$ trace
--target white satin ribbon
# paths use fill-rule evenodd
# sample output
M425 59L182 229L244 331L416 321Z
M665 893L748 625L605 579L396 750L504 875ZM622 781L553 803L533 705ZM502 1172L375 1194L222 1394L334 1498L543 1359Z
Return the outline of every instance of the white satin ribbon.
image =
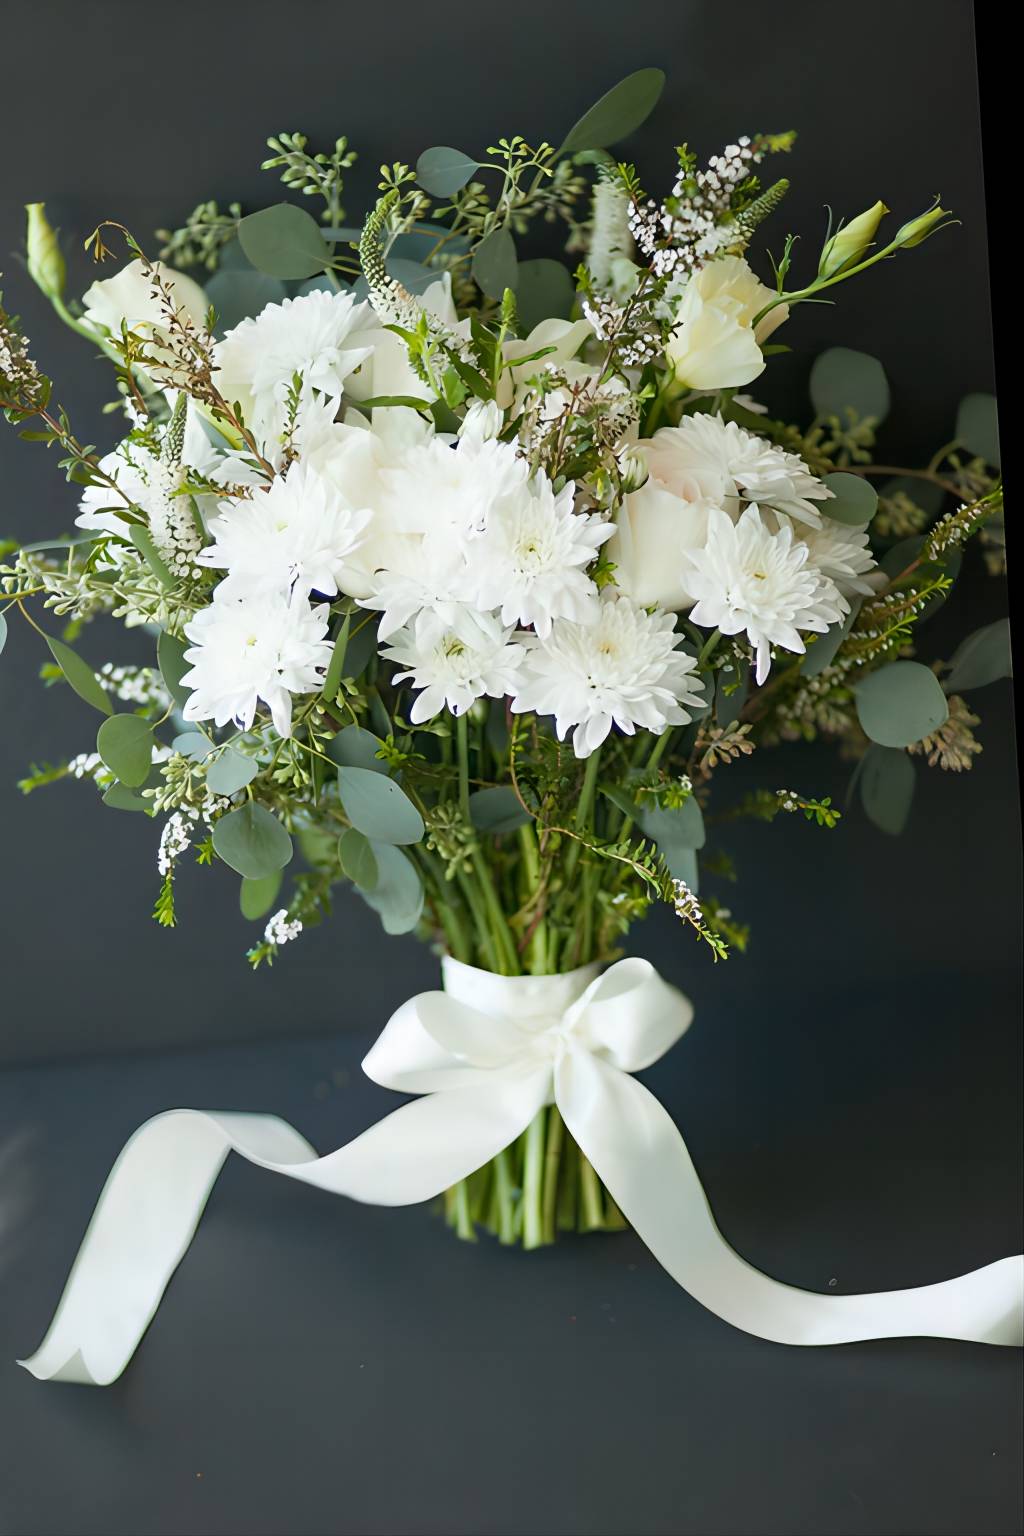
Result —
M732 1250L719 1233L692 1162L676 1125L653 1095L630 1075L657 1060L690 1026L693 1006L643 959L624 959L599 976L594 966L557 977L498 977L447 958L443 963L444 991L421 994L399 1008L362 1064L370 1077L383 1086L420 1095L342 1148L321 1158L289 1125L272 1116L175 1110L146 1122L126 1144L109 1176L43 1345L23 1365L39 1379L107 1385L124 1371L191 1239L229 1149L266 1169L368 1203L397 1206L429 1200L488 1161L524 1131L543 1104L552 1103L630 1223L673 1278L708 1309L740 1329L780 1344L821 1345L896 1336L934 1336L1005 1345L1022 1343L1022 1258L1005 1258L961 1277L914 1289L849 1296L820 1295L784 1285L759 1273Z

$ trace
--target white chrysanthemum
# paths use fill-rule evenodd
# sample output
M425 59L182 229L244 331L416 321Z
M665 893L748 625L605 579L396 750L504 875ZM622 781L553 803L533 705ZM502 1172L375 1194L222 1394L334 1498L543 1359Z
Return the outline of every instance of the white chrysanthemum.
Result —
M480 613L464 605L454 603L420 611L411 625L400 631L380 654L407 669L396 675L395 682L408 682L421 691L411 706L410 719L415 724L431 719L446 706L456 716L465 713L480 696L501 697L515 690L518 672L526 653L524 646L512 639L513 629L504 627L493 614Z
M381 472L388 504L402 523L429 531L446 531L449 536L462 540L485 527L491 508L505 496L525 486L529 476L529 465L518 454L515 446L471 429L454 444L437 435L409 448L394 467Z
M184 629L192 645L184 654L191 667L181 681L191 691L182 713L188 721L212 719L218 727L233 721L240 729L250 729L259 699L268 706L279 735L290 735L292 696L319 690L333 649L326 637L330 612L327 604L312 608L304 595L278 592L240 599L225 595L219 586L209 607L200 611Z
M596 614L597 588L584 569L593 561L601 545L613 535L613 526L592 514L574 512L575 485L570 481L556 494L548 477L540 472L492 506L481 534L466 545L469 587L480 608L499 608L503 622L532 625L541 637L547 636L555 619L585 622Z
M560 740L571 730L576 757L587 758L606 738L613 724L630 736L638 726L659 734L669 726L689 723L691 716L682 705L701 706L703 683L695 674L695 659L678 648L683 637L675 631L673 616L661 610L650 613L627 598L605 588L594 623L555 622L548 639L531 643L511 710L554 716Z
M218 516L209 523L214 542L199 555L200 563L229 572L221 585L224 595L245 596L294 586L307 594L311 589L329 596L337 595L346 560L359 545L372 514L369 509L352 508L332 483L301 462L294 464L286 476L276 476L267 489L242 500L220 502Z
M296 375L301 376L303 391L316 391L335 399L340 398L346 379L371 355L376 321L367 302L356 302L350 294L315 291L304 296L267 305L259 315L244 320L215 345L216 386L229 403L240 402L246 421L258 438L272 444L281 434L286 423L287 401Z
M794 535L808 546L810 563L832 581L844 596L869 594L875 589L870 579L864 579L876 570L877 564L869 542L866 525L847 526L825 516L820 529L794 528Z
M720 414L696 413L684 418L677 429L667 429L667 433L677 433L676 450L683 463L713 465L726 481L726 494L770 507L814 528L821 525L821 514L813 502L829 500L833 493L811 473L801 458L744 429L736 423L724 421Z
M689 615L695 624L730 635L745 632L756 653L756 682L761 685L770 670L772 644L801 654L806 649L799 630L822 632L849 612L849 606L832 581L810 564L807 544L794 540L792 526L788 523L773 534L756 505L750 504L735 525L727 514L716 509L709 514L707 547L686 553L692 570L687 583L697 600Z

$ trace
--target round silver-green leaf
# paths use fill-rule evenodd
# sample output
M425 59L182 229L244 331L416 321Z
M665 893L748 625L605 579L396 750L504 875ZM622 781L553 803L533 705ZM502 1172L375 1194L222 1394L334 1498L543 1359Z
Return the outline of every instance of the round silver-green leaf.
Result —
M240 886L239 903L241 913L247 920L254 921L266 915L275 904L282 882L282 870L277 870L267 876L259 879L243 878Z
M377 755L382 746L380 738L364 728L354 725L345 726L330 742L326 751L333 761L341 767L360 767L386 776L388 772L387 764Z
M267 305L279 303L286 297L286 290L281 280L261 271L219 271L206 284L206 295L217 313L216 334L222 336L248 318L257 316Z
M569 318L575 299L575 283L568 269L559 261L548 258L537 258L518 263L515 289L518 316L524 330L528 332L548 318Z
M278 279L304 279L320 273L331 261L331 252L315 219L306 211L290 203L280 203L242 218L239 225L238 237L246 258L259 272Z
M213 830L213 846L219 857L239 874L248 879L261 880L283 868L291 860L293 852L291 838L279 820L256 802L251 801L217 820Z
M497 228L485 237L474 249L471 269L474 280L487 296L501 300L506 288L515 289L518 275L518 266L515 242L510 232L504 228Z
M395 781L370 769L354 766L342 766L338 773L339 794L345 811L352 825L370 839L391 845L408 845L418 843L424 836L425 828L420 812Z
M256 761L233 748L227 746L210 765L207 772L207 786L213 794L224 796L231 796L249 784L258 774L259 766Z
M993 394L975 393L965 397L959 407L956 424L956 435L965 445L971 453L997 469L1000 464L1000 448L997 403Z
M339 838L339 860L343 871L358 888L365 892L374 890L378 882L378 866L372 843L363 834L353 827L345 830Z
M866 478L849 473L835 472L827 475L823 483L833 494L832 498L815 504L825 516L846 526L863 527L873 518L878 506L878 494Z
M905 751L873 744L865 755L859 778L859 786L862 804L870 820L881 830L891 835L899 835L904 830L913 801L916 779L913 763Z
M468 183L479 166L479 162L457 149L447 146L437 146L426 150L419 156L416 166L416 177L422 187L433 196L447 199Z
M365 900L379 915L386 933L396 935L408 932L415 928L422 914L424 899L423 884L418 871L410 859L398 849L385 843L374 843L372 849L378 869L378 878L373 890L359 888Z
M847 348L838 347L829 349L818 356L812 368L810 378L810 394L816 412L822 416L837 416L845 425L848 409L852 408L860 419L870 418L880 423L888 413L890 405L889 385L882 365L875 357Z
M1010 676L1012 672L1012 657L1009 618L1004 618L974 632L963 641L953 656L950 673L943 684L947 693L955 693L985 686L994 681Z
M137 715L119 714L111 717L102 723L97 734L96 747L101 759L122 784L130 788L136 788L144 784L149 774L154 743L153 733L149 723Z
M862 729L872 741L887 747L907 747L937 730L948 719L948 702L935 674L927 667L918 662L902 660L882 667L868 676L855 689L857 713Z

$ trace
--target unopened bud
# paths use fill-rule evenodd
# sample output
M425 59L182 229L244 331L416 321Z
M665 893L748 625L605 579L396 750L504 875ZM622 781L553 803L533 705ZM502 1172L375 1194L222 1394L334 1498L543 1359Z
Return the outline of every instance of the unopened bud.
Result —
M41 291L49 297L59 299L63 294L66 277L66 268L56 235L45 216L45 205L41 203L26 204L27 222L27 265L29 273Z
M950 211L942 209L937 200L933 207L901 227L894 238L893 244L902 248L910 248L923 242L951 217Z
M833 277L859 263L869 250L881 220L890 211L880 200L839 230L826 242L819 261L818 276L822 278Z

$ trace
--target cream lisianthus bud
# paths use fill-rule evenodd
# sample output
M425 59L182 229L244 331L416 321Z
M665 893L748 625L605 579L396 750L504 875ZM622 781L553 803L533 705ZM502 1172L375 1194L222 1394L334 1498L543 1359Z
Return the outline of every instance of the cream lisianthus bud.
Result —
M56 235L45 215L45 206L42 202L25 204L27 217L27 265L29 273L41 291L49 297L60 299L63 293L66 277L66 268Z
M893 239L893 245L902 248L911 248L921 243L943 225L943 221L951 219L951 212L940 207L937 200L932 208L902 226Z
M822 278L834 277L843 271L854 266L867 255L882 218L890 211L883 202L879 201L841 228L826 242L819 261L818 276Z

